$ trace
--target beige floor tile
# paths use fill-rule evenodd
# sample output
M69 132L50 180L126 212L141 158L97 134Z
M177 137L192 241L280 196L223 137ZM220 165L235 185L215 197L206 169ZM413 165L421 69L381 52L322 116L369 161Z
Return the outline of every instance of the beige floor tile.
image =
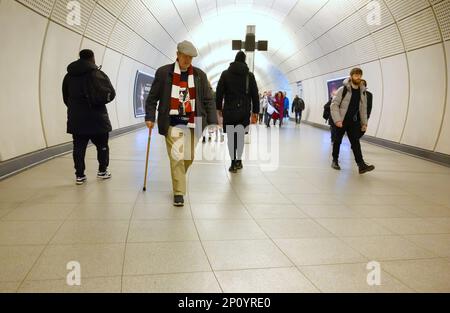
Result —
M17 290L20 284L20 281L16 282L0 282L0 293L15 293Z
M315 218L353 218L362 217L361 213L357 209L352 209L342 205L299 205L299 208L304 212L310 217Z
M253 203L260 204L258 203L265 204L275 204L280 205L287 204L291 204L291 202L288 198L284 196L279 192L254 192L250 193L242 194L239 196L242 202L246 204L255 204Z
M3 217L3 221L39 221L48 220L46 221L55 220L65 220L74 209L77 204L63 204L65 203L57 204L50 203L44 204L37 203L35 204L29 203L27 204L21 204L7 215Z
M363 218L359 219L354 218L352 219L317 219L317 222L330 232L337 236L368 236L385 235L389 235L393 233L382 226L377 224L374 220L366 219Z
M349 293L361 292L370 293L375 293L380 292L384 293L403 292L411 292L413 291L398 280L382 270L380 278L380 285L374 285L372 286L367 283L367 277L371 270L366 270L367 263L359 263L355 264L322 265L318 266L304 266L300 268L301 272L318 288L323 292L334 293L340 292Z
M267 234L271 238L304 238L325 237L329 237L333 235L311 219L259 219L258 223L260 226Z
M147 293L219 293L221 290L213 273L211 272L200 272L196 273L189 273L171 274L157 275L135 276L123 276L123 292L130 293L130 292Z
M80 220L78 221L87 220L130 220L133 208L133 204L129 203L110 203L112 204L98 203L95 204L91 203L84 203L76 206L67 220Z
M434 253L436 255L443 257L450 257L450 234L438 234L434 235L433 234L429 235L406 235L405 238L413 242L419 246Z
M0 282L10 282L19 281L23 280L44 248L46 246L0 246Z
M404 209L398 207L394 205L351 205L347 207L357 211L362 217L371 218L390 218L401 217L399 218L406 217L416 217L414 214Z
M27 199L26 204L31 203L79 203L85 199L94 190L86 185L80 186L73 185L69 186L61 185L63 186L56 186L52 188L43 188L32 196L31 198Z
M399 236L381 236L377 237L351 237L343 238L344 241L357 251L358 251L370 260L379 261L401 259L415 259L436 257L436 255L426 250L419 247L413 243Z
M450 263L444 259L426 259L422 260L400 261L383 262L383 269L403 282L411 288L419 292L450 292Z
M230 205L219 205L212 203L204 203L200 204L192 204L191 208L194 219L252 219L245 208L242 204Z
M65 280L26 281L21 286L18 291L20 293L121 293L121 276L117 277L95 278L89 278L81 279L81 286L69 286Z
M117 189L119 190L95 190L87 196L85 198L81 203L134 203L138 196L138 190L123 190Z
M223 240L246 239L263 239L267 238L267 237L258 225L252 220L212 220L200 219L196 220L196 224L201 240Z
M284 267L289 267L293 265L281 251L269 240L240 240L236 241L212 241L204 242L204 247L214 270L231 270L255 268Z
M172 205L173 201L173 193L170 191L164 191L166 192L158 191L146 191L148 192L138 194L136 204L139 205L159 206L162 205ZM187 197L185 197L185 204L188 204L189 202Z
M66 221L56 234L51 243L54 244L63 244L86 243L121 243L125 242L129 224L129 221Z
M307 218L307 215L301 210L295 206L290 204L286 205L270 204L246 204L247 208L252 217L256 219L298 219Z
M364 262L368 260L362 255L337 238L306 238L304 239L281 239L275 240L276 245L298 266L307 265L332 264Z
M340 200L333 194L323 194L319 195L315 194L299 194L291 195L293 194L289 194L285 196L287 197L294 203L299 206L306 205L336 205L343 204L341 200Z
M233 271L217 271L216 275L225 293L304 293L319 292L296 268L290 267L292 268L278 268L256 269Z
M411 213L419 217L450 217L450 208L444 206L432 205L422 205L418 204L420 205L400 205L399 207L406 210Z
M57 231L62 222L63 221L0 221L0 245L32 245L47 244Z
M192 219L191 211L188 204L183 207L177 207L173 206L172 202L168 202L170 203L160 204L140 203L136 204L133 211L132 220L142 220L165 219Z
M399 234L407 235L408 234L434 234L447 233L449 232L449 228L439 224L431 222L431 221L424 218L398 218L382 219L378 218L373 220L394 233Z
M27 200L34 195L39 192L39 189L35 188L23 188L15 187L17 188L9 187L11 184L8 185L8 187L1 187L0 190L0 203L4 203L6 204L10 203L14 204L19 202L23 202ZM8 182L12 181L17 177L13 177L8 180Z
M195 241L199 239L193 220L155 220L153 221L149 220L147 221L133 221L130 226L128 237L128 242L146 242L169 241Z
M65 279L70 272L67 268L68 263L74 261L79 263L82 278L102 277L113 276L120 276L122 272L123 259L124 255L125 244L78 244L74 245L51 245L46 248L25 280L44 280Z
M124 275L135 275L158 274L211 271L208 261L200 243L198 242L165 242L163 243L131 243L127 245L124 268Z

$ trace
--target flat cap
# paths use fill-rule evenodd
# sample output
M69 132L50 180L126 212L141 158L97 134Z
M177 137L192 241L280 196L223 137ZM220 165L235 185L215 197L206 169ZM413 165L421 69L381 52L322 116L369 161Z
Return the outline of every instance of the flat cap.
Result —
M184 54L192 57L196 57L198 55L197 50L194 45L190 42L185 40L179 43L178 42L177 48L178 52L180 52Z

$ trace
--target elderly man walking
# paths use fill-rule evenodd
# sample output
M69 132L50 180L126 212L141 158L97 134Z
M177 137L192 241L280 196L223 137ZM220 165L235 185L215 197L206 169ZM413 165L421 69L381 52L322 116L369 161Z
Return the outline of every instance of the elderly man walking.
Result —
M157 105L158 107L158 116L157 121L159 134L165 136L166 145L170 163L175 206L183 206L186 192L186 174L194 159L195 146L201 137L204 129L211 124L217 125L217 118L215 105L210 84L205 73L192 65L192 59L198 55L196 48L190 41L183 41L177 45L177 62L160 67L155 74L155 78L146 102L146 123L148 128L153 129L155 122Z

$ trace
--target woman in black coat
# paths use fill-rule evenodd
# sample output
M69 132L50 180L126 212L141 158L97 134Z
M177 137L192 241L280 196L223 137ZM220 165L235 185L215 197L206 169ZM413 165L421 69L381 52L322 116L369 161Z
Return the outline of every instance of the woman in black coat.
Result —
M223 72L219 80L216 92L216 103L217 109L223 117L224 130L227 134L229 151L232 162L229 171L235 173L238 169L242 169L242 157L244 145L244 137L250 123L250 116L252 111L254 115L254 121L259 111L259 100L258 89L255 77L249 70L248 66L245 62L246 56L244 52L240 51L236 54L235 62L231 63L228 69Z

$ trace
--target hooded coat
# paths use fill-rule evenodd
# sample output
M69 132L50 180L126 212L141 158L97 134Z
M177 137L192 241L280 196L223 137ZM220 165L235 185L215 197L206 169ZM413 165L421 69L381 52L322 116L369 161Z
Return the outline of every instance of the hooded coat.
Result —
M224 111L224 118L223 125L234 125L232 126L241 125L247 127L250 123L250 113L252 112L258 115L260 106L258 89L254 74L250 72L246 63L241 61L236 61L230 64L229 68L222 73L217 86L216 93L216 104L217 110ZM242 100L242 99L246 99L248 113L247 111L241 121L236 122L232 111L227 110L227 106L229 109L233 104ZM247 80L248 76L248 92L246 95Z
M90 106L87 98L85 85L89 75L93 75L98 68L95 64L85 60L81 59L71 63L67 68L67 73L64 78L62 88L63 100L67 108L67 133L82 135L91 135L109 133L112 129L106 105ZM111 90L114 90L113 85L109 82Z
M343 83L343 87L339 88L335 96L332 100L331 107L331 115L334 122L335 123L344 121L346 114L348 110L352 95L352 88L350 78L347 78ZM360 120L362 125L367 125L368 123L367 104L366 89L362 82L359 87L361 95L359 107ZM347 91L345 97L342 99L344 87Z

